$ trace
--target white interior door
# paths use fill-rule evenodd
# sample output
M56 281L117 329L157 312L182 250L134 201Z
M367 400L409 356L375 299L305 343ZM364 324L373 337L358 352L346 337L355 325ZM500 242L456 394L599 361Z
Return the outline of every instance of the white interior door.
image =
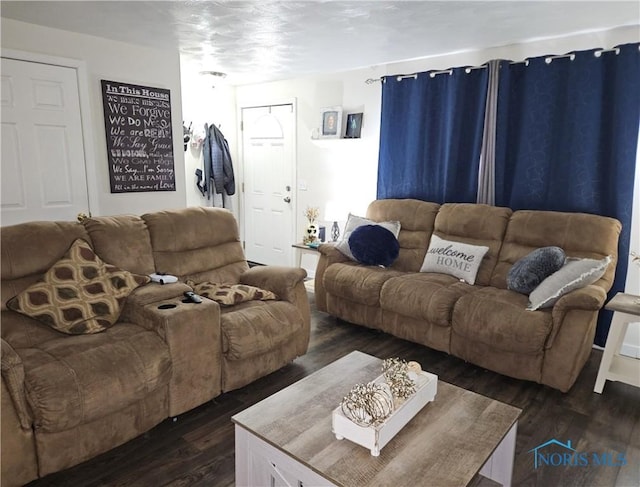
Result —
M292 265L292 245L294 241L294 185L294 112L292 104L242 109L244 192L243 216L245 243L246 260L268 265Z
M1 107L2 138L1 155L1 225L8 225L35 220L74 220L80 212L89 213L83 136L76 69L20 60L2 58Z

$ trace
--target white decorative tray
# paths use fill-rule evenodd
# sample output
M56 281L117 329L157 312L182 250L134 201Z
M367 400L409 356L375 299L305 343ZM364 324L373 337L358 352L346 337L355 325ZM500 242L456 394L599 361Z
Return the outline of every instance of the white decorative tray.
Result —
M416 392L405 400L395 400L395 410L384 422L376 426L361 427L345 416L340 405L332 411L332 431L338 440L347 439L371 450L371 455L378 456L381 449L429 402L434 401L437 391L438 376L427 372L421 371L413 378L416 384ZM384 376L380 375L372 382L377 383L384 382Z

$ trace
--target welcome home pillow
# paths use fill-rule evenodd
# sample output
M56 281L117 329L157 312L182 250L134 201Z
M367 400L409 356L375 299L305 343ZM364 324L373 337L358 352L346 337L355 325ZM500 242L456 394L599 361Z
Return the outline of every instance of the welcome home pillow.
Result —
M489 247L472 245L443 239L434 234L431 238L430 244L421 268L419 272L433 272L451 275L458 278L471 285L475 283L476 276L484 255L488 252Z
M590 259L568 258L566 263L562 268L545 279L537 288L533 290L529 296L529 302L528 310L535 310L545 308L552 307L560 297L572 291L594 283L603 276L612 259L611 256L608 256L601 260Z
M354 230L363 225L377 225L390 231L397 240L400 231L401 225L399 221L377 222L361 217L349 214L345 227L342 240L335 245L337 249L351 260L357 261L353 254L349 244L349 239Z
M94 252L90 245L82 239L76 239L66 254L47 271L41 280L33 284L6 303L8 308L37 320L61 332L69 334L91 334L100 332L115 324L120 315L122 306L130 293L139 286L150 282L150 277L134 274L104 262Z

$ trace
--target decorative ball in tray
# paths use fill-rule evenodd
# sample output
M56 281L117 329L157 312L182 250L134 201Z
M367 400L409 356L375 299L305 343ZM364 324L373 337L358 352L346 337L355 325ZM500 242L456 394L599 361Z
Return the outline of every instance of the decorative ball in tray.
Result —
M378 456L382 448L429 402L434 400L437 390L437 376L423 371L417 362L406 362L397 358L383 360L382 374L368 384L357 384L343 399L340 405L332 412L332 431L340 441L345 438L370 450L372 456Z

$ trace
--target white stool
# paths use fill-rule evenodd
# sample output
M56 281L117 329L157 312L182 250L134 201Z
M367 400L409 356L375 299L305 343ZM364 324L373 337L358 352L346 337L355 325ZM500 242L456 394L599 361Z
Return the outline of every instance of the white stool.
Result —
M610 329L603 354L594 389L598 393L602 393L606 380L623 382L640 388L640 359L619 355L620 349L628 328L629 323L640 321L640 304L634 302L640 297L623 293L617 293L611 301L604 308L614 311Z

